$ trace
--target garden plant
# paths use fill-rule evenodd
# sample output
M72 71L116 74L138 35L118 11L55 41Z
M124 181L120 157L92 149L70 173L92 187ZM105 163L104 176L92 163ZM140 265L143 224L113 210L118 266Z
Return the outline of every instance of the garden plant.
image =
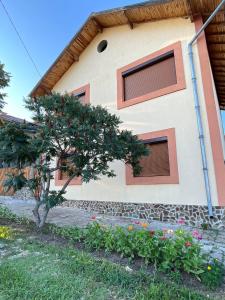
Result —
M32 135L26 132L26 124L20 126L15 124L8 124L0 128L0 159L6 163L11 164L15 166L5 183L6 188L17 190L27 186L32 192L36 202L33 212L36 224L39 228L43 227L50 209L66 200L64 195L69 184L75 178L82 178L82 181L86 183L92 180L97 180L101 176L113 177L115 174L111 166L112 161L122 161L132 167L134 174L138 174L141 169L139 161L142 156L148 154L148 150L145 146L131 131L119 129L121 122L117 116L109 113L105 108L99 106L83 105L76 96L70 95L52 94L36 98L28 98L26 101L26 106L33 114L33 119L37 125L36 133ZM67 179L61 189L57 190L51 188L51 181L54 177L55 171L68 173ZM32 175L28 179L24 175L24 167L30 165L33 170ZM43 213L40 215L40 207L43 207Z

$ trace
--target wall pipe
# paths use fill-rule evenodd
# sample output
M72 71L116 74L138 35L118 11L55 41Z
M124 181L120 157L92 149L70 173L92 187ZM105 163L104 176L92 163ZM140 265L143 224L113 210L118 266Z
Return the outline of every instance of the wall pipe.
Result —
M188 51L190 63L191 71L192 83L193 91L197 121L199 137L201 152L203 170L205 187L207 199L208 210L208 214L210 218L213 218L213 214L212 203L210 183L208 169L205 141L204 134L202 119L200 105L198 89L196 74L195 66L194 64L193 47L193 43L197 40L200 35L212 20L225 3L225 0L222 0L220 4L218 5L214 11L200 29L195 35L189 43L188 46Z

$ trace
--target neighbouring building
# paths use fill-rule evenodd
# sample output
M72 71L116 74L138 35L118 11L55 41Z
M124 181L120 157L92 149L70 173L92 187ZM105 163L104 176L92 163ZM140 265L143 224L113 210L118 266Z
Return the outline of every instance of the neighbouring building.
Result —
M102 105L122 119L122 127L134 131L151 149L151 155L141 161L143 169L139 177L133 177L131 169L120 162L113 163L117 176L111 179L103 177L98 181L86 184L79 180L74 180L67 190L68 205L115 215L170 221L174 221L183 216L189 224L199 225L205 223L210 223L216 227L225 227L225 155L224 138L220 110L225 109L225 24L224 7L220 10L212 21L188 50L188 44L221 1L208 0L156 0L125 7L91 14L81 29L73 38L33 90L31 96L39 96L52 91L73 93L81 97L82 102L97 105ZM196 83L195 76L197 81L197 88L203 132L199 131L196 115L197 107L192 85ZM56 173L52 184L57 190L63 183L66 175ZM196 74L191 73L191 54L189 49L193 49L193 57ZM202 163L206 154L207 165Z

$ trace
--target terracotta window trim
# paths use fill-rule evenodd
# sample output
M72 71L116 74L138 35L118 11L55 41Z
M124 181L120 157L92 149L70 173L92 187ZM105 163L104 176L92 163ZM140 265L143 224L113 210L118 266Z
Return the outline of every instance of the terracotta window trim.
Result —
M57 170L55 173L55 186L62 186L66 183L68 179L61 179L62 175L62 174L61 170ZM68 184L71 185L82 185L82 179L83 178L80 177L72 179L70 183ZM58 160L57 163L58 165Z
M146 101L171 93L187 88L186 86L183 61L182 50L182 46L180 41L179 41L151 54L146 56L131 63L117 70L117 108L120 109L128 107ZM167 55L171 55L171 53L174 53L175 64L177 83L160 89L146 94L135 98L131 99L125 101L124 96L124 74L129 73L129 71L137 69L141 66L149 61L156 61L161 58Z
M169 163L170 165L170 175L168 176L164 176L142 177L134 177L132 167L128 165L125 166L126 184L129 185L145 185L168 184L179 184L179 177L177 159L176 143L175 130L174 128L170 128L168 129L152 132L150 132L138 135L138 138L145 141L146 140L150 140L163 137L166 137L168 142Z
M90 84L87 84L81 87L77 88L70 92L70 94L78 95L84 93L85 93L84 102L82 103L86 104L90 104Z

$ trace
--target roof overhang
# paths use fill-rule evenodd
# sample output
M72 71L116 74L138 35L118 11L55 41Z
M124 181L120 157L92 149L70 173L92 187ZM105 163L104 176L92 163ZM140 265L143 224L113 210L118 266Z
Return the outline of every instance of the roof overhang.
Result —
M204 22L222 0L153 0L133 5L109 10L96 13L92 13L82 27L76 34L30 93L32 97L40 96L50 92L55 85L74 62L78 61L81 54L91 42L97 34L101 32L106 28L128 24L132 30L135 25L140 23L179 17L185 17L193 19L194 15L201 15ZM210 58L218 96L221 108L225 108L225 84L224 80L225 70L225 12L223 8L209 25L206 30L206 36Z

